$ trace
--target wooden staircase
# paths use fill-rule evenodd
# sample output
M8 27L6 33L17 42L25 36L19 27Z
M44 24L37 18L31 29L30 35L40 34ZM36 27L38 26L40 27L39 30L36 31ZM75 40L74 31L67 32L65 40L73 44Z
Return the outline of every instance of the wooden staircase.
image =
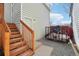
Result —
M10 35L10 56L29 56L33 55L34 52L33 51L29 46L26 41L25 41L20 33L20 32L14 23L7 23L8 26L11 32Z

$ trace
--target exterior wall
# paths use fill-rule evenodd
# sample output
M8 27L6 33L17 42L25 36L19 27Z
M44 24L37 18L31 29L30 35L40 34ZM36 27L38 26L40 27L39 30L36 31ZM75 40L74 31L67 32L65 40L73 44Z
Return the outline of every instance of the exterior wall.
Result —
M19 29L20 29L20 25L21 13L21 4L19 3L13 3L13 4L12 8L13 6L12 11L12 19L14 23L15 23L18 28Z
M22 12L21 10L22 14L22 18L20 18L26 22L26 23L30 25L30 27L34 30L35 34L35 39L37 40L42 38L43 36L44 38L45 32L45 26L49 26L49 21L50 17L49 19L50 15L50 11L47 10L45 6L41 3L36 4L34 3L28 3L30 4L26 3L27 4L23 3L22 6ZM27 21L27 18L31 18L29 19Z
M49 19L50 14L49 16L50 13L49 12L43 4L39 3L38 4L32 3L27 4L29 3L24 4L23 2L22 7L22 19L27 23L28 23L31 28L35 31L35 36L37 37L35 37L37 40L42 38L43 36L44 38L45 32L45 26L49 26L49 21L50 17ZM16 4L18 3L11 3L13 4L9 3L5 3L4 7L5 5L5 9L3 10L5 10L5 14L4 19L5 17L6 22L10 22L17 23L15 24L19 27L17 28L20 28L20 24L19 20L21 19L21 4L20 3ZM29 19L27 21L26 18L30 18L31 20L30 22ZM47 5L48 5L48 4L47 3Z
M73 25L74 37L78 47L79 47L79 4L74 4L73 7L72 18L73 16Z
M21 14L21 4L19 3L5 3L4 6L4 10L5 14L4 19L5 17L6 22L15 23L16 24L18 28L20 28L20 24Z
M9 3L5 3L4 6L4 18L6 22L12 22L11 13L11 4Z

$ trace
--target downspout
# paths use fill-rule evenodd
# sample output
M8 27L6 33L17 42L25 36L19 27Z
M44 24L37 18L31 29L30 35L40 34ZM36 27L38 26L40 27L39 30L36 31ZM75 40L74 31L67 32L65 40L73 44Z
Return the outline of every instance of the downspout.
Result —
M11 22L12 24L13 16L13 3L11 3Z
M45 4L47 3L43 3L44 7L50 12L50 5L49 7Z
M46 4L47 3L42 3L45 8L49 11L49 17L50 17L50 5L50 3L48 7ZM50 18L49 19L49 26L51 26L50 19Z
M73 18L72 14L73 8L73 3L71 3L70 10L69 16L71 16L71 25L73 28Z

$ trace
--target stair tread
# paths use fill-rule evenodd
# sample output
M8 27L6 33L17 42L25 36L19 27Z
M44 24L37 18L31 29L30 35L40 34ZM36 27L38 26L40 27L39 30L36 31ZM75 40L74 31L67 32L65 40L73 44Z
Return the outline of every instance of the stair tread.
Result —
M24 46L18 48L10 51L10 55L13 55L14 56L22 53L28 49L28 46L24 45Z
M15 25L15 23L6 23L9 25Z
M30 49L26 50L25 52L20 54L19 56L31 56L35 53Z
M16 25L14 24L7 24L9 28L10 27L16 27Z
M10 29L17 29L17 27L13 26L9 26Z
M17 29L16 25L9 25L7 26L11 29Z
M13 23L11 24L6 24L9 26L15 26L15 27L17 26Z
M10 30L14 32L15 30L15 32L19 30L17 29L12 29Z
M11 39L10 42L10 43L14 43L22 40L22 38L13 38L15 39Z
M26 42L21 41L20 42L14 43L10 45L10 50L12 50L19 47L23 46L25 43Z
M19 31L15 31L17 32L11 32L11 34L19 34Z
M19 34L15 34L17 35L11 35L10 39L11 37L11 39L21 37L21 35Z

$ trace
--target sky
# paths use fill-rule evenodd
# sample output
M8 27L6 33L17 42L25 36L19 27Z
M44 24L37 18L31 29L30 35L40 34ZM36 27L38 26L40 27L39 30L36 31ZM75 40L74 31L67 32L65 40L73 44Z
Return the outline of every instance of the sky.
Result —
M69 16L70 8L70 4L68 3L52 3L54 4L50 4L50 21L51 25L57 25L70 24L71 22L71 20Z

